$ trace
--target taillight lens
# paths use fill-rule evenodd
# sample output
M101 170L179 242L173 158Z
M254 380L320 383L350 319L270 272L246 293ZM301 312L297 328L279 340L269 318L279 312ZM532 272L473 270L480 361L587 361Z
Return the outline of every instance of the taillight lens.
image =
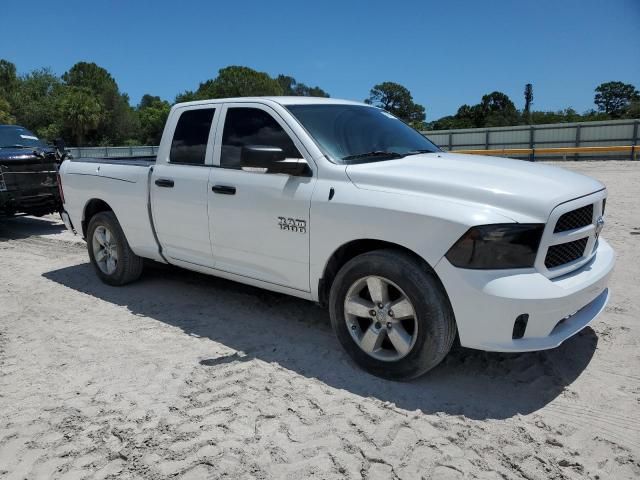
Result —
M57 183L59 194L62 204L65 204L65 200L62 186L61 177L59 173L56 173L57 181Z

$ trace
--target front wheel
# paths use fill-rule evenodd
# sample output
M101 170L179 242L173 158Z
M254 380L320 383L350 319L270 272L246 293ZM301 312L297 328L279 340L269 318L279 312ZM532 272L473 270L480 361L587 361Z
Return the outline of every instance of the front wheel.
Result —
M87 242L88 251L91 262L99 278L105 283L115 286L127 284L139 278L142 272L143 264L143 259L133 253L114 213L110 211L97 213L91 218L88 229Z
M414 258L402 252L394 250L379 250L360 255L347 262L338 273L331 289L329 304L332 325L341 344L356 363L369 372L380 377L397 380L406 380L422 375L442 361L452 346L456 332L455 320L447 296L437 278Z

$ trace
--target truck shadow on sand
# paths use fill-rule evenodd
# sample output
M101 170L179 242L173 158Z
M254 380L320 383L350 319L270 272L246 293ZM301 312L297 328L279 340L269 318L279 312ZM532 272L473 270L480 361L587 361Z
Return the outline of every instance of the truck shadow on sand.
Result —
M48 217L17 216L7 217L0 216L0 241L22 239L42 235L58 234L66 230L66 228L62 221L55 221Z
M490 353L456 347L440 366L417 380L403 383L387 381L368 375L353 364L341 348L331 329L327 312L310 302L221 279L174 268L152 265L138 282L118 289L99 282L90 264L81 264L45 273L43 277L106 302L126 307L131 313L148 317L182 329L186 334L207 338L240 352L226 357L200 359L200 364L210 368L234 362L250 361L256 359L277 364L300 375L316 378L334 388L343 389L363 397L373 397L408 410L419 409L426 413L442 412L477 419L500 419L533 412L541 408L558 396L577 378L590 362L597 345L597 335L589 327L556 349L543 352L516 354Z

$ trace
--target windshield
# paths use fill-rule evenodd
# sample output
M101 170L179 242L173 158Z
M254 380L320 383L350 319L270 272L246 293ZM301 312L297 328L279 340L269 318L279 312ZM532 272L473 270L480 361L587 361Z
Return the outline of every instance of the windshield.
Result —
M47 146L40 139L27 129L17 126L0 126L0 148L32 148L37 147L39 148Z
M337 163L356 163L395 159L414 154L441 151L434 144L421 134L394 116L378 108L360 105L336 104L316 104L312 105L290 105L286 107L302 124L328 156Z

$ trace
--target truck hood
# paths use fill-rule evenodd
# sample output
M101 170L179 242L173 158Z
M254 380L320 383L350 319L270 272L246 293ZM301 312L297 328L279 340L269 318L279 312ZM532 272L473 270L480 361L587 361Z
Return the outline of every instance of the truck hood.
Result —
M553 208L562 203L604 189L605 185L592 178L560 168L532 162L495 157L438 152L408 156L400 159L351 165L346 168L347 175L358 188L414 195L434 195L447 198L452 201L479 204L493 207L506 216L516 221L527 221L546 222Z
M34 148L8 148L0 148L0 162L6 165L9 164L23 164L34 163L55 162L55 150L48 148L32 147Z

